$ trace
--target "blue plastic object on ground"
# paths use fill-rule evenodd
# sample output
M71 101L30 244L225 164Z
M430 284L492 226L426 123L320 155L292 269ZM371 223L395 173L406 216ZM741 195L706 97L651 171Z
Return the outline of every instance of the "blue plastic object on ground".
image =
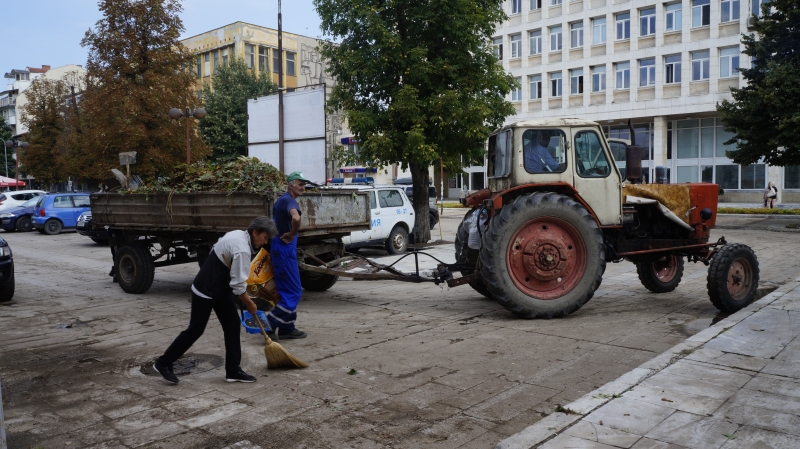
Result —
M253 319L252 315L248 311L244 311L240 319L241 322L247 333L254 334L260 334L261 331L257 324ZM268 321L265 313L259 310L256 315L260 318L265 331L267 332L271 332L271 328ZM253 325L252 326L248 325L248 322Z

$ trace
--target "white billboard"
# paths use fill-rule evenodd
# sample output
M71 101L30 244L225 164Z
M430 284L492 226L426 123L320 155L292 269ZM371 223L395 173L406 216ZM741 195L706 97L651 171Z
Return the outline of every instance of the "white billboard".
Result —
M325 114L324 107L325 93L323 88L307 89L284 94L284 172L288 174L294 171L301 171L309 179L318 183L324 183L326 179L325 148ZM250 156L279 167L278 142L278 95L272 95L248 101L248 150Z

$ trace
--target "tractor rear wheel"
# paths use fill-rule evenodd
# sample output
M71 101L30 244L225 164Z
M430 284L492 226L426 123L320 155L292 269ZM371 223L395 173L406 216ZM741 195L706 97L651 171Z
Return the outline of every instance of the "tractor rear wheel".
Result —
M455 240L455 262L468 263L468 253L470 250L467 243L468 242L469 232L465 223L466 218L474 211L469 211L458 227ZM486 298L492 300L494 299L482 279L476 277L473 281L469 282L469 286ZM468 270L462 270L461 273L463 277L475 273L475 268Z
M638 277L643 285L652 292L657 293L664 293L673 291L680 283L684 269L684 261L683 256L673 255L669 255L652 262L636 263Z
M755 300L759 279L759 265L755 254L751 248L742 244L730 244L722 247L717 251L710 263L707 280L707 287L711 303L722 312L732 313L742 309Z
M566 316L582 307L592 296L601 283L606 264L605 251L602 234L595 220L581 204L566 196L549 192L537 192L519 197L494 216L484 237L480 255L482 276L492 296L502 305L516 315L527 318L549 318Z

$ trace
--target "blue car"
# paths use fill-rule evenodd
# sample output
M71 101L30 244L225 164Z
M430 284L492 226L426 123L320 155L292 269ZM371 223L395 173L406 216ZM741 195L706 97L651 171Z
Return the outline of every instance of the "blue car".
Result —
M40 203L37 203L32 218L33 227L40 232L49 235L55 235L60 233L64 229L72 229L76 228L78 218L84 212L90 210L90 196L86 193L59 193L57 194L49 194L43 197Z
M7 210L0 213L0 227L8 232L18 231L23 232L28 232L33 229L31 216L32 216L36 207L37 203L44 199L42 196L32 198L21 205Z

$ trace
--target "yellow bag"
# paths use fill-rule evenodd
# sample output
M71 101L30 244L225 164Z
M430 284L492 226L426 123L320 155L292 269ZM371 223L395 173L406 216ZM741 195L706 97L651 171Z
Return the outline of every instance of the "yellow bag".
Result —
M266 250L262 248L251 263L250 271L250 275L247 280L247 293L252 297L256 297L272 303L273 307L277 304L280 298L274 278L274 271L270 255Z

